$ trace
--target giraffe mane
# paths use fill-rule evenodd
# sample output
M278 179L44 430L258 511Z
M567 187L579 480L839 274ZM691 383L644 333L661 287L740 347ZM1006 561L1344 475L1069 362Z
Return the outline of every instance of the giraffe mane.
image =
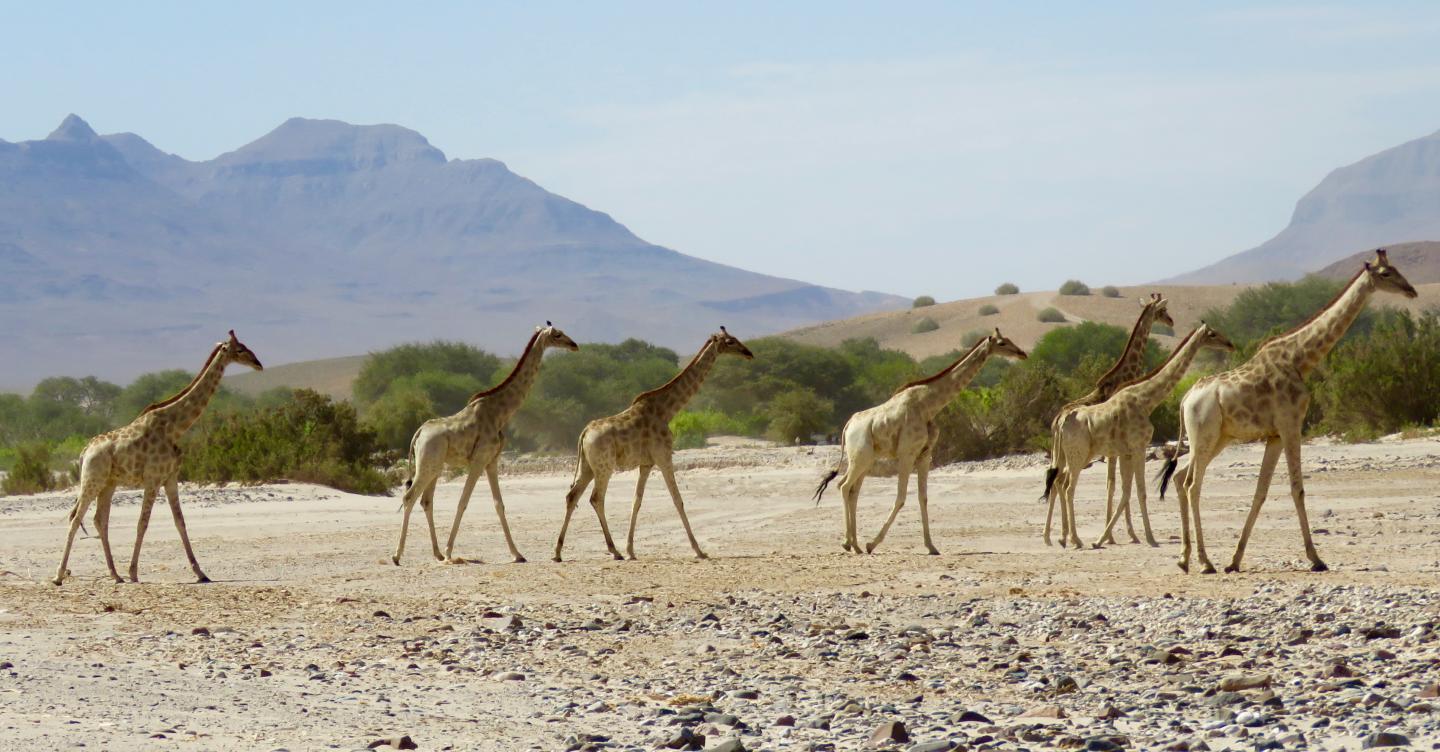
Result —
M984 337L979 340L967 351L956 360L931 376L909 382L896 389L892 394L892 397L910 388L935 382L950 372L971 355L990 338Z
M516 377L527 359L531 356L534 344L543 330L537 330L530 338L521 356L510 373L498 384L488 389L476 392L467 402L467 406L485 397L493 394L511 383Z
M666 382L660 386L641 393L633 399L631 405L637 404L642 400L648 397L661 393L670 387L696 363L700 356L714 341L715 337L711 336L684 367L679 370L675 375Z
M1269 337L1262 341L1256 349L1257 353L1273 342L1296 333L1313 322L1337 303L1342 296L1346 293L1359 277L1368 270L1363 267L1345 283L1331 300L1317 310L1309 317L1286 332Z
M195 387L195 386L214 360L220 350L226 343L220 343L215 346L202 367L187 385L178 392L167 399L148 405L139 415L144 415L173 404Z
M1133 326L1125 347L1114 365L1097 380L1097 388L1108 379L1113 378L1120 369L1131 346L1135 340L1141 325L1145 318L1153 308L1156 302L1152 300L1146 304L1145 308ZM1148 341L1148 337L1146 343L1140 343L1139 347L1143 350Z
M1118 385L1112 393L1112 397L1124 388L1146 381L1154 377L1170 363L1194 336L1199 330L1199 326L1184 337L1175 347L1163 362L1149 372L1141 376Z

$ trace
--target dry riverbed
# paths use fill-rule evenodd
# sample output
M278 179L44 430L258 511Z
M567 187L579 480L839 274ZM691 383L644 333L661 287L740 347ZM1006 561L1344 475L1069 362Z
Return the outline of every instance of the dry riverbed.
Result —
M215 584L194 586L163 503L152 520L137 585L109 583L96 538L78 540L65 586L48 585L63 542L68 495L0 498L0 744L11 749L361 749L407 736L420 750L711 749L786 750L921 749L1336 749L1405 741L1413 748L1436 748L1440 729L1440 441L1419 439L1360 445L1311 444L1305 453L1310 515L1329 574L1308 573L1282 468L1239 575L1185 575L1177 569L1178 519L1173 498L1150 504L1160 548L1129 544L1079 552L1044 546L1041 457L952 465L931 473L931 512L939 558L924 555L913 501L875 556L843 554L838 492L815 505L809 495L838 450L732 446L680 453L680 482L697 535L712 560L694 561L662 482L654 477L635 539L639 561L611 561L588 503L577 509L562 564L549 561L570 471L568 462L520 459L502 479L511 526L529 564L510 563L482 482L463 522L458 552L485 562L445 566L431 561L423 515L416 513L403 567L389 565L399 521L394 498L362 497L304 485L181 489L196 554ZM1241 446L1212 464L1203 510L1212 560L1227 562L1253 491L1260 450ZM1099 532L1105 471L1096 466L1083 477L1077 506L1085 539ZM123 572L133 540L139 492L117 494L111 538ZM894 480L869 482L861 506L862 537L872 536L893 500ZM622 548L634 488L632 471L611 483L608 516ZM436 494L442 544L461 484L452 481Z

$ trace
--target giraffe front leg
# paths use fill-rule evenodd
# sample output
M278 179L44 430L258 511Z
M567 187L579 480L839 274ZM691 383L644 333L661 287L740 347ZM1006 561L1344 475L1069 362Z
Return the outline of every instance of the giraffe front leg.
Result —
M917 496L921 514L923 541L930 555L940 555L939 551L933 543L931 535L928 513L928 491L927 486L929 465L933 458L928 452L919 459L916 469Z
M188 535L187 528L180 505L178 490L178 478L172 478L167 483L166 489L168 502L172 513L172 517L183 546L187 559L196 578L197 584L203 584L211 582L202 570L194 553Z
M1092 545L1092 549L1100 549L1106 544L1117 545L1112 532L1123 513L1128 519L1129 497L1130 491L1129 487L1128 458L1122 457L1120 461L1120 480L1122 487L1122 497L1118 507L1111 505L1107 500L1107 507L1108 513L1105 527L1101 534Z
M626 552L629 559L636 560L634 549L634 536L638 518L642 505L644 491L652 466L642 465L638 469L639 474L628 528Z
M487 477L496 511L506 542L514 563L526 563L526 559L518 550L513 540L503 502L498 481L498 452L486 468Z
M702 560L710 558L701 548L692 531L671 462L667 457L664 462L658 464L673 502L680 517L688 539L697 558Z
M144 537L147 531L155 500L156 494L147 491L144 496L138 517L136 537L129 566L129 580L134 583L138 583L138 564Z
M1186 488L1189 468L1185 467L1175 472L1173 479L1176 496L1178 502L1182 536L1182 551L1177 566L1184 572L1188 573L1192 549L1192 544Z
M1144 452L1135 454L1132 458L1132 468L1131 479L1126 483L1133 483L1141 512L1142 523L1147 543L1151 548L1160 546L1153 533L1148 514L1147 493L1145 485L1145 474L1144 469L1145 459Z

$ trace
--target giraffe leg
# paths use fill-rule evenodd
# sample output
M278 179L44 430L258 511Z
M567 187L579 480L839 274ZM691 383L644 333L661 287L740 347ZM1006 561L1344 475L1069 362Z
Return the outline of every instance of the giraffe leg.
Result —
M518 550L514 542L510 531L498 480L498 453L486 467L486 473L497 515L510 552L514 563L526 563L526 559Z
M1189 465L1176 471L1172 480L1178 502L1182 536L1182 550L1180 559L1177 564L1181 570L1188 574L1192 549L1192 541L1189 516L1188 497L1186 490L1189 474Z
M1106 456L1105 460L1107 473L1106 500L1106 509L1105 518L1108 522L1118 509L1114 506L1114 499L1117 477L1117 463L1115 458ZM1096 542L1100 544L1117 545L1112 529L1107 525L1106 532L1103 539ZM1128 509L1126 515L1127 526L1130 523ZM1135 539L1133 527L1130 532L1133 541Z
M580 496L594 477L594 474L589 464L582 455L578 460L579 464L576 477L565 497L565 511L561 529L558 534L552 559L557 562L562 561L562 549L570 521ZM612 551L618 559L619 554Z
M849 473L846 480L842 481L841 485L844 519L844 526L842 546L845 551L860 554L862 550L858 543L858 531L857 518L859 493L864 480L863 476L857 476L853 482L848 481Z
M1101 534L1091 546L1095 549L1101 549L1105 544L1117 545L1113 535L1113 531L1122 514L1128 517L1130 498L1130 458L1122 455L1115 464L1120 465L1120 483L1122 487L1121 501L1118 506L1111 508L1107 501L1107 519L1105 527ZM1113 487L1113 477L1108 483ZM1107 463L1112 461L1107 457Z
M1249 537L1263 505L1268 497L1268 493L1283 445L1279 437L1273 437L1267 441L1259 471L1255 493L1232 561L1224 570L1228 573L1239 571L1239 564Z
M138 583L138 566L143 540L147 530L155 500L155 495L147 492L142 501L137 524L136 538L129 567L129 578L131 582Z
M107 490L113 494L113 487L101 488L94 480L87 484L82 480L81 488L70 517L66 541L61 561L51 582L58 587L63 583L64 577L68 575L68 563L76 533L83 523L83 517L93 501Z
M1292 498L1296 511L1306 555L1311 564L1311 571L1316 572L1328 571L1328 566L1321 560L1313 543L1305 502L1305 494L1303 482L1303 470L1301 460L1301 440L1299 430L1286 437L1285 448ZM1237 555L1232 563L1238 569L1241 558Z
M405 547L411 513L417 500L419 500L433 484L436 479L428 475L422 476L417 472L410 486L406 490L401 504L402 514L402 525L396 548L392 558L392 563L398 566Z
M614 559L619 560L623 558L619 553L608 526L608 519L605 509L605 502L608 491L608 485L611 478L611 471L607 470L603 472L597 472L594 483L590 503L597 516L607 548ZM630 524L634 524L633 518Z
M481 471L480 467L472 467L469 472L459 500L443 557L439 551L438 544L434 540L434 528L432 508L433 502L433 488L427 492L421 503L425 510L427 517L430 521L430 525L435 558L448 563L456 564L465 563L464 559L453 556L453 550L461 525L461 521L477 482Z
M1065 481L1063 468L1058 470L1055 480L1048 495L1048 508L1043 538L1047 546L1052 545L1052 522L1056 508L1056 502ZM1061 512L1061 522L1063 528L1063 506Z
M1126 527L1131 543L1139 543L1140 540L1133 525L1132 506L1127 503L1122 504ZM1107 460L1107 468L1113 468L1116 464L1120 464L1120 477L1119 481L1122 486L1122 494L1128 498L1130 490L1124 472L1123 458L1110 456Z
M923 541L930 555L939 555L940 553L932 541L928 516L928 491L927 486L928 472L932 458L928 452L920 458L916 468L917 495L921 516Z
M897 496L889 516L874 539L866 546L866 553L872 553L883 541L904 504L908 489L909 476L911 472L910 463L898 463L897 484Z
M639 469L639 475L636 488L636 492L628 528L626 552L631 561L636 558L634 551L634 535L639 514L641 509L644 491L652 466L642 465Z
M113 580L117 583L125 582L118 574L109 542L108 528L110 504L103 501L97 503L94 520L108 569ZM153 484L145 486L143 506L153 505L157 489Z
M1203 574L1214 574L1216 569L1209 559L1204 543L1203 529L1199 513L1203 476L1210 457L1202 457L1192 449L1192 462L1188 476L1185 497L1188 502L1193 524L1194 546Z
M705 559L709 558L701 549L693 534L675 476L672 464L668 457L663 462L657 463L681 520L692 549L698 559Z
M189 563L198 583L203 584L211 581L203 572L194 553L189 539L186 525L180 505L178 490L178 478L172 478L167 483L166 487L167 499L172 513L172 517Z
M1068 536L1073 549L1077 551L1082 549L1083 545L1078 535L1078 527L1074 504L1074 499L1079 478L1082 467L1072 467L1068 473L1070 477L1066 492L1063 498L1066 528L1061 531L1062 538Z
M1147 544L1152 547L1158 547L1159 545L1153 534L1148 514L1147 493L1145 485L1145 457L1143 451L1134 455L1131 460L1132 473L1127 483L1133 484L1140 508L1141 518Z

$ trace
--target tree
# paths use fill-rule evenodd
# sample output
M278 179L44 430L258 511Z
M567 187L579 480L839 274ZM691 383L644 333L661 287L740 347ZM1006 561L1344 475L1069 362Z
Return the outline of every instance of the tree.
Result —
M775 441L788 444L798 439L802 442L807 442L812 434L826 433L833 429L832 417L834 410L833 404L807 389L800 389L781 394L771 401L766 411L770 419L766 432L768 437Z
M1009 281L998 286L994 291L996 295L1014 295L1020 292L1019 287Z
M402 378L426 372L437 372L469 376L482 385L490 385L499 379L502 363L499 357L466 343L450 341L435 341L428 343L408 343L370 354L365 361L353 385L353 392L357 405L363 408L378 400L393 383Z
M912 303L912 308L921 308L935 305L936 303L935 299L931 296L927 295L923 295L915 298Z

